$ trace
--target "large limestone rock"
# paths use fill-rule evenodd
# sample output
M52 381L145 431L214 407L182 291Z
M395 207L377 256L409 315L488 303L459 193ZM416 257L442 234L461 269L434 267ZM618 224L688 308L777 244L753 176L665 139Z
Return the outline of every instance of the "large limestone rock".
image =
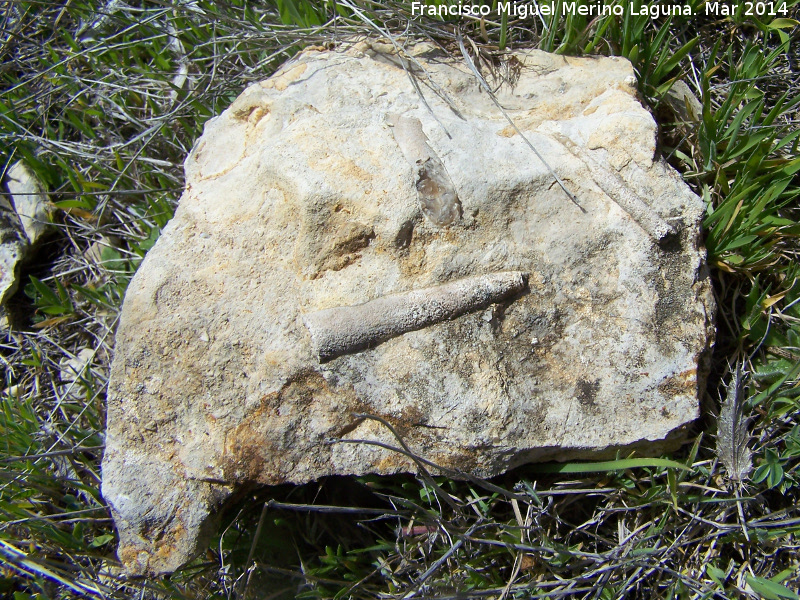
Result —
M500 70L508 77L497 93L509 115L577 198L573 203L463 65L419 46L410 65L429 111L394 53L366 42L341 52L306 51L268 80L250 87L220 116L211 120L186 161L186 188L179 209L129 286L119 328L110 386L103 490L120 532L119 556L131 572L170 572L201 549L220 504L250 485L309 481L329 474L392 473L415 470L409 458L373 444L329 443L341 439L398 443L382 424L353 414L373 414L391 423L413 451L441 465L488 477L529 461L607 456L620 449L659 452L677 445L685 425L697 417L702 364L712 336L712 303L699 230L704 205L655 153L655 122L635 98L633 70L625 59L571 59L535 51L518 53Z

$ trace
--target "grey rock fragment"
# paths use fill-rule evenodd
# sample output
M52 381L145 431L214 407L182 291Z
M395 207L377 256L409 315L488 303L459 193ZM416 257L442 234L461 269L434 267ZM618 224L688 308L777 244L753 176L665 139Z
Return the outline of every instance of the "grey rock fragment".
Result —
M0 208L0 308L16 292L18 285L18 273L19 265L24 256L27 245L27 241L22 238L14 220L13 214Z
M24 258L29 245L21 229L20 224L8 201L0 196L0 330L6 330L9 326L8 319L5 312L5 305L7 301L18 289L19 268Z
M65 396L69 396L75 398L81 397L82 391L78 384L81 379L86 377L86 373L89 366L95 355L95 350L88 348L84 348L72 357L66 356L59 361L60 378L63 385L62 392Z
M693 126L701 121L703 108L702 104L687 84L681 80L676 80L672 85L664 97L663 102L667 105L674 115L679 124L686 126Z
M131 573L168 573L203 549L225 499L252 486L308 482L330 475L414 472L413 461L374 444L331 444L343 437L394 446L396 439L377 422L352 415L374 414L394 424L411 450L444 467L487 478L531 461L610 457L619 452L659 453L677 447L698 412L698 390L704 386L706 356L713 339L713 302L700 229L705 205L655 153L655 121L637 100L631 64L620 58L567 58L530 50L513 55L519 79L496 90L498 102L579 199L585 212L572 203L462 63L430 52L416 55L426 71L424 104L393 52L366 42L337 52L305 51L268 80L251 86L224 113L209 121L185 163L187 186L175 215L130 282L121 314L109 386L103 488L120 534L119 558ZM359 331L354 347L382 329L386 314L370 302L509 271L528 274L525 292L455 318L403 317L397 321L424 325L357 352L322 363L319 359L354 345L337 333L338 310L364 317L342 329ZM608 170L652 211L652 222L676 224L674 244L659 245L660 230L628 212L596 183L585 161L555 140L557 130L608 161ZM460 204L458 218L430 218L411 171L436 155ZM408 118L409 135L386 122L392 114Z
M13 206L27 238L31 245L35 245L39 240L51 227L51 206L48 200L44 185L32 171L22 161L18 161L9 168L6 174L6 183Z
M9 323L5 308L6 301L18 290L18 279L20 266L29 254L31 249L50 228L50 210L44 186L35 175L23 162L19 161L11 166L7 171L5 181L9 193L0 195L0 330L8 329Z

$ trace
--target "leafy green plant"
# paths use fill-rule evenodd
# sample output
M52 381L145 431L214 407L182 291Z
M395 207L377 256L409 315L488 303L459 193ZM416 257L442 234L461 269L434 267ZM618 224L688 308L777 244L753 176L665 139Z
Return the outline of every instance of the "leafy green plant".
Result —
M55 291L38 279L32 276L30 278L30 285L25 288L26 295L33 300L36 305L39 312L45 315L60 316L72 315L76 312L71 298L65 287L56 278L55 283Z
M756 484L763 482L770 488L774 488L778 486L782 483L784 476L784 472L781 459L778 453L772 448L765 449L765 455L761 465L757 468L752 477L752 482Z
M757 593L758 595L766 600L798 600L800 597L796 592L781 584L779 581L791 573L784 573L772 579L768 579L755 576L747 576L747 582L751 589Z
M800 233L796 223L785 215L784 209L796 201L800 193L794 176L800 168L800 159L790 158L800 132L792 131L782 116L792 112L800 101L800 95L789 100L788 91L772 102L773 106L765 111L766 96L757 86L758 82L786 52L789 42L785 35L773 49L748 43L737 60L730 48L726 60L730 65L728 76L731 82L726 95L720 106L712 110L710 89L712 74L719 70L715 63L720 44L714 46L703 80L704 102L702 123L698 131L698 145L704 159L698 166L701 172L711 175L720 198L715 200L706 186L706 196L709 201L709 213L704 225L710 230L707 241L712 264L729 271L752 273L775 267L784 246Z

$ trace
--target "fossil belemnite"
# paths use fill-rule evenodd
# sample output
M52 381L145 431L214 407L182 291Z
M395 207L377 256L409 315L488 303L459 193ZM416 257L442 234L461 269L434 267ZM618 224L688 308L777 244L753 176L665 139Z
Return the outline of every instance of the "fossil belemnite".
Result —
M631 190L620 177L602 165L588 152L582 148L565 135L554 136L575 156L583 161L587 166L594 181L603 191L607 195L630 216L658 243L664 242L667 238L675 234L675 230L663 219L642 199Z
M416 117L394 116L390 119L394 126L393 132L396 141L408 162L412 165L420 209L427 219L437 226L446 226L455 221L461 214L461 206L454 185L441 160L427 142L421 123Z
M511 271L469 277L449 282L441 285L382 296L363 304L331 308L305 314L303 320L311 335L313 347L321 363L342 355L356 352L372 347L393 337L471 312L506 299L521 292L527 286L527 277L523 272Z

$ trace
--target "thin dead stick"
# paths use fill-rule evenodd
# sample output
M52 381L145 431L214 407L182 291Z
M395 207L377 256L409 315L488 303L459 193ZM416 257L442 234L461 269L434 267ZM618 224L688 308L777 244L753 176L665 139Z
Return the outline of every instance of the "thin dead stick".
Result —
M324 513L347 514L366 514L384 516L403 516L399 513L381 509L376 509L356 507L342 507L331 505L315 505L303 504L285 503L269 500L266 504L266 508L273 508L297 512L311 512Z
M246 568L250 569L255 553L257 543L261 535L262 530L269 504L270 503L264 503L258 522L256 530L246 562ZM245 583L243 595L246 599L249 588L253 571L251 568L248 573Z
M374 415L357 413L353 416L360 419L373 420L382 424L390 431L406 453L415 463L420 471L422 477L428 485L430 485L435 492L437 496L444 500L450 507L457 511L460 509L459 505L454 501L452 497L448 494L436 483L419 458L413 454L395 428L389 422L382 418Z
M507 598L512 586L518 575L521 568L523 554L518 552L515 558L514 564L511 575L506 586L503 590L500 596L499 600L504 600Z
M430 106L413 74L408 67L406 59L400 55L400 51L398 49L398 56L409 79L416 92L425 106L427 110L436 121L438 125L442 128L448 139L452 139L452 136L448 130L434 112Z
M582 593L586 593L594 591L595 587L574 587L561 590L550 590L544 593L532 595L527 594L524 596L530 600L550 600L563 597L572 596ZM499 592L501 592L502 588L490 588L482 590L470 590L468 598L476 598L494 596ZM535 582L535 584L527 584L519 586L515 586L510 590L515 593L522 592L529 592L533 589L548 587L545 582ZM464 600L466 596L462 593L456 595L436 596L437 600ZM564 585L564 581L558 581L556 585Z
M461 547L466 539L477 529L480 523L475 523L465 534L462 538L458 539L445 554L435 561L433 565L422 574L419 579L415 582L412 590L403 596L404 600L415 597L417 593L427 579L437 571L445 561L446 561Z
M530 504L528 508L528 515L523 519L517 499L511 499L510 504L512 505L513 511L521 532L521 541L529 537L528 535L530 524ZM518 575L522 565L523 553L517 551L511 575L506 586L500 596L499 600L505 600L508 596L513 585ZM527 539L528 543L531 540Z
M467 473L441 466L431 461L414 454L409 450L405 450L379 441L360 439L339 439L337 440L331 440L327 443L340 443L361 444L370 445L378 447L407 456L419 465L421 463L438 470L450 477L463 479L468 481L489 491L495 492L507 498L515 498L519 500L526 501L530 500L529 497L513 493ZM365 418L370 417L375 420L380 420L380 418L369 415L353 415L360 418Z
M5 567L22 573L31 577L40 577L52 580L83 596L106 598L105 586L100 587L94 582L83 583L79 580L74 578L74 574L70 576L71 582L60 574L48 568L15 546L0 539L0 553L5 557L3 561Z
M481 544L496 547L500 547L530 553L538 553L556 555L560 553L557 550L542 546L536 546L525 544L515 543L485 538L472 538L465 534L463 539L477 544ZM583 552L572 550L569 553L575 556L596 562L601 562L604 558L601 554Z
M73 455L85 452L95 451L104 449L105 445L95 446L77 447L69 449L42 453L29 455L21 455L0 459L0 464L6 464L16 462L61 456Z
M428 111L447 136L452 140L452 136L444 125L432 110L407 64L408 61L425 73L427 80L436 93L444 100L457 116L463 118L454 103L442 88L435 83L425 68L416 60L412 56L407 59L403 57L403 49L388 31L380 27L365 15L354 5L347 0L338 0L344 5L351 9L358 18L363 22L388 39L394 47L403 68L410 80L415 90Z
M499 102L483 77L477 69L468 54L464 45L462 36L459 29L457 38L459 47L466 62L471 71L478 80L481 86L487 93L494 104L500 111L515 131L545 166L550 174L573 203L583 212L588 212L579 203L576 198L567 188L564 183L540 153L536 149L511 118Z

